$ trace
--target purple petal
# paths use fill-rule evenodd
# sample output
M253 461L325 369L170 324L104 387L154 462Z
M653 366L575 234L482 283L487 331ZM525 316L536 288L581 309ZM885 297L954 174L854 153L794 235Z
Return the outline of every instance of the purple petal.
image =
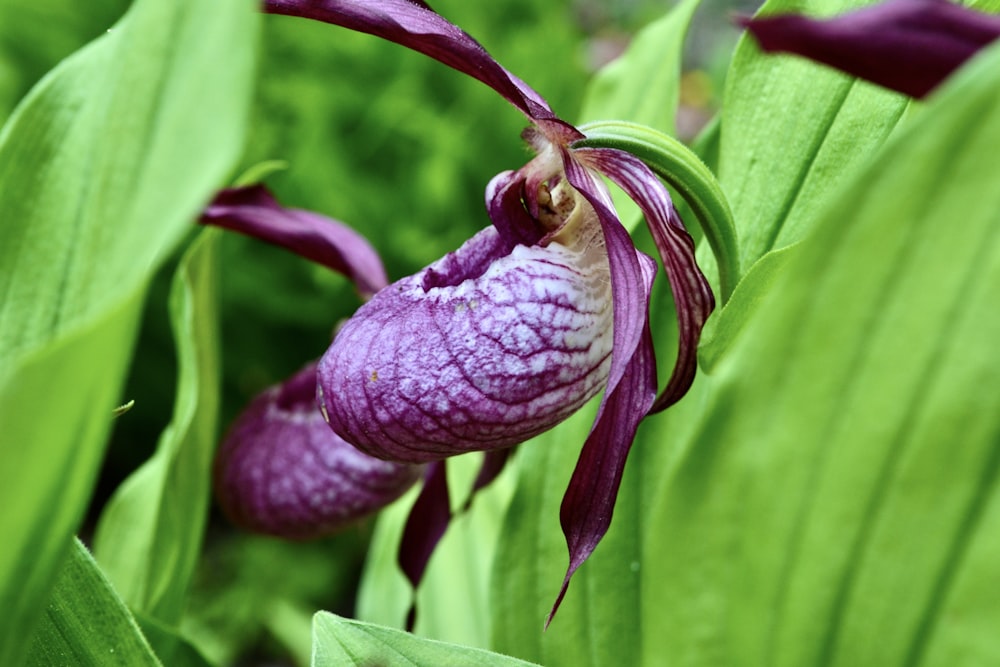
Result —
M647 302L642 299L643 272L638 253L628 233L623 226L615 211L609 194L596 175L575 159L572 152L560 146L567 181L587 199L598 215L605 241L610 267L614 330L612 361L606 393L613 393L641 340L643 326L647 320Z
M411 510L406 523L400 545L398 560L401 569L415 591L418 587L433 552L446 530L451 519L450 500L447 482L446 461L436 461L427 467L423 488ZM416 607L414 601L407 616L406 629L411 632L415 623Z
M233 522L252 531L292 538L311 538L335 532L381 509L396 499L418 480L424 467L382 461L362 453L330 431L316 406L316 366L314 362L281 385L270 388L256 398L232 425L217 455L214 472L216 493L222 508Z
M354 281L359 292L366 297L380 290L388 283L384 268L376 252L362 236L342 223L308 211L282 207L262 184L248 187L220 191L202 214L201 222L233 230L290 250L301 256L345 275Z
M601 252L595 256L554 243L546 247L517 246L508 254L493 260L491 250L503 245L495 228L486 228L441 262L380 292L343 326L318 366L321 395L331 427L351 443L379 458L416 462L435 460L467 451L506 448L541 433L572 414L601 389L607 376L612 344L608 266ZM462 282L425 288L427 273L438 272L442 263L448 264L447 273L465 278Z
M916 98L924 97L979 50L1000 36L1000 17L975 11L944 0L891 0L882 4L865 8L830 19L813 19L797 15L763 17L743 21L764 50L795 53Z
M623 379L602 401L594 426L584 445L561 505L560 518L569 553L569 566L559 593L546 622L546 628L559 607L574 573L592 553L609 528L626 460L639 425L656 399L656 369L648 315L642 327L640 343L627 364ZM647 309L657 263L641 254L643 292L640 301Z
M487 451L482 464L468 496L462 507L462 511L468 511L477 493L492 484L506 466L509 459L516 447L504 449Z
M671 287L678 319L679 341L677 360L668 383L652 408L652 412L663 410L679 400L687 391L693 381L697 368L697 348L703 326L714 308L714 298L708 283L696 263L694 244L672 204L669 194L657 177L641 160L626 152L613 149L580 149L574 152L578 159L605 174L639 205L663 262Z
M265 12L308 18L341 26L353 30L374 35L417 51L484 83L496 91L532 120L540 122L550 132L560 132L571 140L583 138L576 130L556 117L543 98L526 84L497 63L481 45L465 32L430 9L425 3L406 0L380 0L376 2L356 0L264 0Z
M525 175L524 170L501 172L491 180L486 189L486 204L489 216L502 239L506 242L508 251L518 244L529 245L536 245L545 234L545 229L524 209Z

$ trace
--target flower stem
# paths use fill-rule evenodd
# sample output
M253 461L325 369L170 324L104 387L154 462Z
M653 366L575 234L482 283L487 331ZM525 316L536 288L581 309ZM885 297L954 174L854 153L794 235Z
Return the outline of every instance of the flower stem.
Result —
M617 148L633 154L644 162L682 196L696 215L717 261L720 281L721 301L726 304L740 276L740 265L736 232L730 207L716 178L704 163L688 148L678 140L646 126L622 121L600 121L583 125L580 129L587 137L575 143L573 147Z

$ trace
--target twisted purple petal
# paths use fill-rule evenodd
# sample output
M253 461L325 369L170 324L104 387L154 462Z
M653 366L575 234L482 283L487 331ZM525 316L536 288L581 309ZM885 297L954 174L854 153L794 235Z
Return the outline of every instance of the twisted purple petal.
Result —
M581 163L566 148L561 148L567 181L591 203L600 220L609 258L614 308L614 345L608 383L592 430L583 448L561 506L560 518L569 553L569 566L558 596L546 622L550 622L559 607L573 574L595 549L609 527L626 459L639 424L656 400L656 370L648 314L649 300L657 264L650 258L637 251L615 212L609 195L594 173Z
M795 53L913 97L922 98L977 52L1000 36L1000 16L986 14L943 0L891 0L879 5L868 7L830 19L814 19L796 15L764 17L741 21L758 40L763 50Z
M571 249L554 242L545 247L516 246L509 254L496 258L496 251L505 245L494 228L487 228L440 262L381 291L344 325L318 366L321 397L331 427L349 442L379 458L416 462L435 460L467 451L506 448L541 433L569 416L599 391L607 376L613 338L607 263L602 251Z
M556 117L545 100L524 82L501 66L475 39L433 11L425 3L406 0L380 0L376 2L356 0L263 0L265 12L308 18L340 26L379 37L417 51L484 83L501 95L529 118L544 127L547 133L564 137L568 141L582 138L582 134Z
M431 556L446 531L451 519L450 498L447 482L446 461L435 461L427 466L423 488L412 508L408 517L401 540L398 561L401 569L415 592L419 585ZM416 605L415 600L411 605L406 622L406 630L412 631L416 618Z
M648 412L656 397L657 383L653 343L647 317L643 325L640 343L628 363L622 381L603 399L594 425L584 445L563 499L560 510L560 522L566 538L569 555L569 565L557 598L546 620L546 628L558 610L574 573L592 553L609 528L626 461L639 424ZM650 258L640 254L645 302L647 307L657 264Z
M388 283L385 271L378 255L363 236L340 222L308 211L282 207L262 184L248 187L220 191L202 214L200 222L233 230L292 251L299 255L345 275L355 283L358 290L365 297L372 295Z
M673 295L678 320L679 340L677 360L668 383L650 411L658 412L672 405L686 393L694 379L697 368L697 348L703 327L715 304L711 288L696 263L694 243L673 206L669 194L657 177L641 160L626 152L614 149L578 149L573 154L582 162L603 173L640 206L665 268Z
M231 427L217 455L214 472L216 493L223 510L233 522L252 531L292 538L311 538L335 532L381 509L401 495L418 480L424 467L379 460L362 453L329 430L316 406L316 366L313 362L281 385L270 388L255 398Z

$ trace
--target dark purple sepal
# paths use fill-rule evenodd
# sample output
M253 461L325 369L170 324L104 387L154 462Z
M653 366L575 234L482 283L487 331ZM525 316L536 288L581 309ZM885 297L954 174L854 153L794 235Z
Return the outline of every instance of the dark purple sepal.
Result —
M640 342L627 364L622 380L606 393L601 402L595 423L584 445L563 499L560 510L560 521L567 543L569 555L569 565L558 595L545 623L546 629L562 602L573 575L592 553L609 528L626 461L639 424L656 400L657 384L654 349L647 315L642 326ZM649 258L642 255L641 302L647 311L657 264Z
M578 149L574 153L579 160L604 174L639 205L663 263L673 295L678 321L679 339L677 360L666 386L652 407L651 412L658 412L672 405L686 393L694 379L697 368L697 349L703 326L716 305L709 283L696 263L694 243L684 226L671 201L669 194L657 177L641 160L626 152L614 149Z
M978 51L1000 36L1000 16L982 13L944 0L891 0L828 19L817 19L791 14L740 20L742 24L751 32L765 51L795 53L916 98L923 98Z
M469 510L476 495L495 481L505 467L516 447L487 451L469 494L462 506L462 512Z
M312 19L344 27L355 31L371 34L419 52L484 83L501 95L532 120L540 122L552 133L583 138L577 131L554 115L546 101L523 81L505 69L472 37L430 9L426 4L402 0L264 0L263 7L266 12Z
M345 275L353 281L362 296L369 297L388 284L386 273L378 255L364 237L343 223L309 211L282 207L263 185L255 185L247 187L221 190L202 213L200 222L232 230L287 249L305 258Z
M231 426L216 456L214 470L216 496L226 515L236 524L251 531L294 539L308 539L336 532L380 510L403 494L420 478L424 467L383 461L362 453L330 431L316 405L316 366L313 362L283 384L270 388L255 398Z
M401 569L415 592L421 581L431 556L446 531L452 517L446 470L446 461L437 461L427 466L424 485L408 516L400 544L398 560ZM416 615L416 605L415 600L411 605L406 622L406 630L413 631Z

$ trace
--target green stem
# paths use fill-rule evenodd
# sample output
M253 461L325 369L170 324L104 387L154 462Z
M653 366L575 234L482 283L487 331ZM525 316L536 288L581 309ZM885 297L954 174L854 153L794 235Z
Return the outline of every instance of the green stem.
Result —
M583 125L580 129L587 137L575 143L573 147L593 147L621 149L638 157L683 197L697 217L717 261L722 302L726 303L740 277L740 265L736 232L730 208L718 182L710 170L692 151L679 141L658 131L638 124L620 121L601 121Z

